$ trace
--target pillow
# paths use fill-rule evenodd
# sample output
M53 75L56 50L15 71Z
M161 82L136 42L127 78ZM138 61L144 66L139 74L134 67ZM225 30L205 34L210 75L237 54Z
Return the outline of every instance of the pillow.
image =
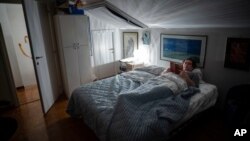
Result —
M166 73L164 73L163 76L164 76L168 79L176 83L177 87L178 87L179 91L180 92L187 89L188 87L188 86L185 80L184 80L178 75L174 73L170 72Z
M193 69L192 73L193 73L199 77L199 83L205 83L203 80L202 76L203 78L203 75L201 69L197 68L196 68L194 69Z
M192 72L198 76L201 81L202 79L202 74L201 69L197 68L193 69Z

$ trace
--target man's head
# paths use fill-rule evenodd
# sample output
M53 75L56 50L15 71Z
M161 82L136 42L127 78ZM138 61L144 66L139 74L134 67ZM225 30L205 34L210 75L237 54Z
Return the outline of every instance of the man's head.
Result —
M196 63L194 59L192 58L188 58L184 60L183 61L183 65L182 66L184 71L192 71L195 67L196 69Z

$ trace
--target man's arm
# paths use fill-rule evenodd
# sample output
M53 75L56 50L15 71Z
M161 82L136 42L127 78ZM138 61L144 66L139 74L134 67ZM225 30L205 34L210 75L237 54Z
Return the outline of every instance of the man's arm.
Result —
M196 86L195 82L191 79L190 78L187 73L188 72L182 71L181 71L179 75L180 75L180 77L184 79L187 83L188 86Z

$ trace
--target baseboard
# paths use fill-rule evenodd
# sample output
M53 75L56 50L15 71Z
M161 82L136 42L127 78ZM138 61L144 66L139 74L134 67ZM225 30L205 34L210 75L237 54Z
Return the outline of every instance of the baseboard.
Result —
M23 87L26 89L28 89L37 87L37 84L33 84L29 85Z
M17 89L17 90L26 88L24 86L20 86L15 88Z

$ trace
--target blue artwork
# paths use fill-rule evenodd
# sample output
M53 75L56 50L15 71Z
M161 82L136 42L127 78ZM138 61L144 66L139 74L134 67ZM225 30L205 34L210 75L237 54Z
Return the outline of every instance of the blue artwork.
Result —
M166 57L175 59L182 60L186 58L190 57L190 56L199 58L200 56L201 49L201 45L202 41L200 40L181 39L166 38L164 38L163 41L163 57Z
M204 63L206 47L206 42L207 36L203 36L183 35L169 35L161 34L161 42L160 59L168 61L176 62L180 63L185 59L191 57L195 59L198 64L199 67L203 67Z

